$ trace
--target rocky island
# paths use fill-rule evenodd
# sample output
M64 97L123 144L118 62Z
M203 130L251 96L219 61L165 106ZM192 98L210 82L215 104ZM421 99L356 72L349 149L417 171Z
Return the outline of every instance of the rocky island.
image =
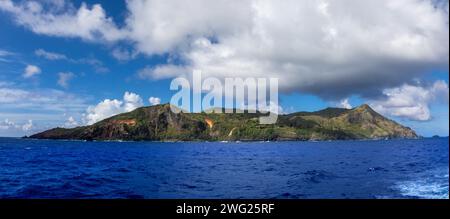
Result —
M92 125L73 128L56 128L33 135L29 138L42 139L100 140L159 141L245 141L268 140L272 141L283 140L339 140L362 139L409 138L417 138L418 136L413 130L384 117L365 104L352 109L328 108L313 112L298 112L278 116L278 121L271 125L259 125L258 118L262 113L234 113L230 114L222 113L188 113L182 112L177 114L172 112L168 103L154 106L142 107L130 112L117 115L103 120Z

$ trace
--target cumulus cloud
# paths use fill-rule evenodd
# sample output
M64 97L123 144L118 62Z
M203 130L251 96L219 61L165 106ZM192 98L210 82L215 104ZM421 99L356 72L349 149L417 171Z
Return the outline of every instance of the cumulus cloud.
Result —
M27 133L33 130L34 128L33 122L32 120L28 120L24 123L21 125L20 125L8 119L3 120L5 121L0 121L0 131L7 132L5 133L12 132L16 132L18 131Z
M85 120L88 125L90 125L109 117L123 112L122 102L123 101L106 99L101 102L95 106L91 106L87 108L87 113L85 116Z
M349 99L348 98L344 98L346 99L341 100L338 106L346 109L351 109L352 107L353 106L349 103Z
M78 122L75 120L73 116L69 116L71 117L67 118L66 123L65 121L64 127L69 128L75 127L78 126Z
M75 75L71 72L61 72L59 73L58 74L58 79L57 83L62 87L67 88L69 87L69 81L75 77Z
M137 43L138 50L147 54L163 54L169 51L189 45L190 41L199 37L232 35L245 30L252 22L252 1L245 1L235 2L231 4L225 0L211 1L202 1L196 0L187 2L185 1L150 1L136 0L134 1L129 1L127 5L130 15L126 20L129 31L128 37ZM181 17L184 19L176 19Z
M375 110L383 114L400 117L403 117L411 120L426 121L431 119L430 106L431 103L436 102L444 103L448 105L449 97L449 88L447 83L443 81L435 81L431 86L412 85L406 84L397 88L387 89L383 91L385 97L379 100L371 101L370 104Z
M30 78L36 75L41 73L41 69L37 66L33 65L27 65L24 71L23 76L25 78Z
M24 1L14 2L10 0L2 0L0 3L0 9L13 15L16 23L30 29L35 33L53 36L72 37L76 37L90 41L99 41L103 40L110 41L114 41L122 38L122 32L118 30L111 18L106 16L104 9L98 3L88 7L84 2L77 10L69 1L45 1L41 2L33 1Z
M131 111L139 107L143 106L143 102L141 97L134 93L129 92L125 92L122 100L112 99L114 100L106 99L94 106L90 106L88 107L84 116L84 122L88 125L90 125L109 117L122 113Z
M124 111L127 112L131 111L139 107L143 106L143 102L141 97L138 95L134 93L129 92L125 92L123 99L124 101Z
M132 0L126 1L127 11L123 26L116 25L99 4L91 5L83 4L77 9L69 2L56 13L44 3L5 0L0 2L0 10L9 12L17 23L39 34L67 37L77 37L85 40L112 43L125 42L137 52L148 55L169 54L166 65L146 68L138 72L141 78L161 79L189 75L193 69L201 69L205 76L226 77L278 77L281 91L286 92L294 91L312 94L334 101L353 95L372 98L381 94L386 89L412 83L412 79L432 70L441 69L447 70L449 57L448 1L384 0L350 1L306 0L267 1L247 0L237 2L200 0L184 1ZM117 50L112 55L119 59L127 59L131 53Z
M150 97L149 99L149 103L152 105L159 105L161 103L161 99L157 97Z
M0 121L0 130L20 130L24 132L28 132L32 130L34 128L32 120L27 120L27 122L22 125L16 124L16 123L9 120L10 119L5 119L4 121Z
M28 122L22 126L22 130L26 132L31 130L33 127L33 122L32 120L28 120Z
M183 64L179 65L170 62L166 65L143 69L138 73L141 78L158 79L189 75L193 69L200 69L206 76L214 76L220 78L237 76L242 77L279 77L281 91L297 91L314 94L326 99L338 100L354 94L369 97L379 95L384 89L410 82L412 78L434 68L448 69L448 14L443 7L436 7L432 1L367 1L361 2L349 1L241 1L235 4L219 1L191 1L187 2L171 1L137 1L129 1L130 16L127 22L131 29L131 36L137 43L136 49L147 54L157 54L169 51L176 53ZM180 20L174 14L186 15Z

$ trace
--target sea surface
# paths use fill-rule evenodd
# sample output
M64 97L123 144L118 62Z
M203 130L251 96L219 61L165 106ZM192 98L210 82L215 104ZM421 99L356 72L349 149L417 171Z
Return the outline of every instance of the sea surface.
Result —
M336 141L324 142L181 142L172 143L150 142L89 142L0 138L0 198L20 198L97 199L122 198L126 199L191 198L278 198L286 199L347 198L378 198L418 198L449 199L449 138L435 138L411 140Z

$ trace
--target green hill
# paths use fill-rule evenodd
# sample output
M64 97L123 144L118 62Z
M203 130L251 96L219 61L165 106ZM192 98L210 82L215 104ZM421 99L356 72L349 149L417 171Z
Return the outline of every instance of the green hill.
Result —
M260 125L258 119L261 113L252 114L247 112L230 114L220 113L181 113L177 114L172 112L169 104L153 106L139 108L131 112L120 114L109 118L89 126L78 127L70 129L58 128L49 130L30 136L30 138L45 139L68 139L91 140L130 140L187 141L206 140L210 141L239 140L243 141L248 140L335 140L358 139L399 138L418 138L414 131L382 116L366 105L352 109L330 108L314 112L300 112L284 115L279 115L277 123L270 125Z

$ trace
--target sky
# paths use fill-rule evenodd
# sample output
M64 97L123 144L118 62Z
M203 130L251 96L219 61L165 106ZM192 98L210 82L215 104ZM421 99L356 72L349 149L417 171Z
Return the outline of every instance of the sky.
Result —
M182 76L189 77L193 70L201 70L203 77L214 77L221 80L227 77L253 77L264 78L275 77L279 79L279 108L282 113L319 110L328 107L351 108L366 103L383 115L412 128L419 134L425 136L439 135L448 137L449 129L449 1L415 0L378 0L356 1L297 0L275 1L251 0L236 1L214 0L195 0L189 1L159 0L102 1L98 0L80 1L52 0L30 1L0 0L0 136L24 136L55 127L72 127L91 124L113 115L133 110L139 107L169 102L175 91L168 89L173 78Z

